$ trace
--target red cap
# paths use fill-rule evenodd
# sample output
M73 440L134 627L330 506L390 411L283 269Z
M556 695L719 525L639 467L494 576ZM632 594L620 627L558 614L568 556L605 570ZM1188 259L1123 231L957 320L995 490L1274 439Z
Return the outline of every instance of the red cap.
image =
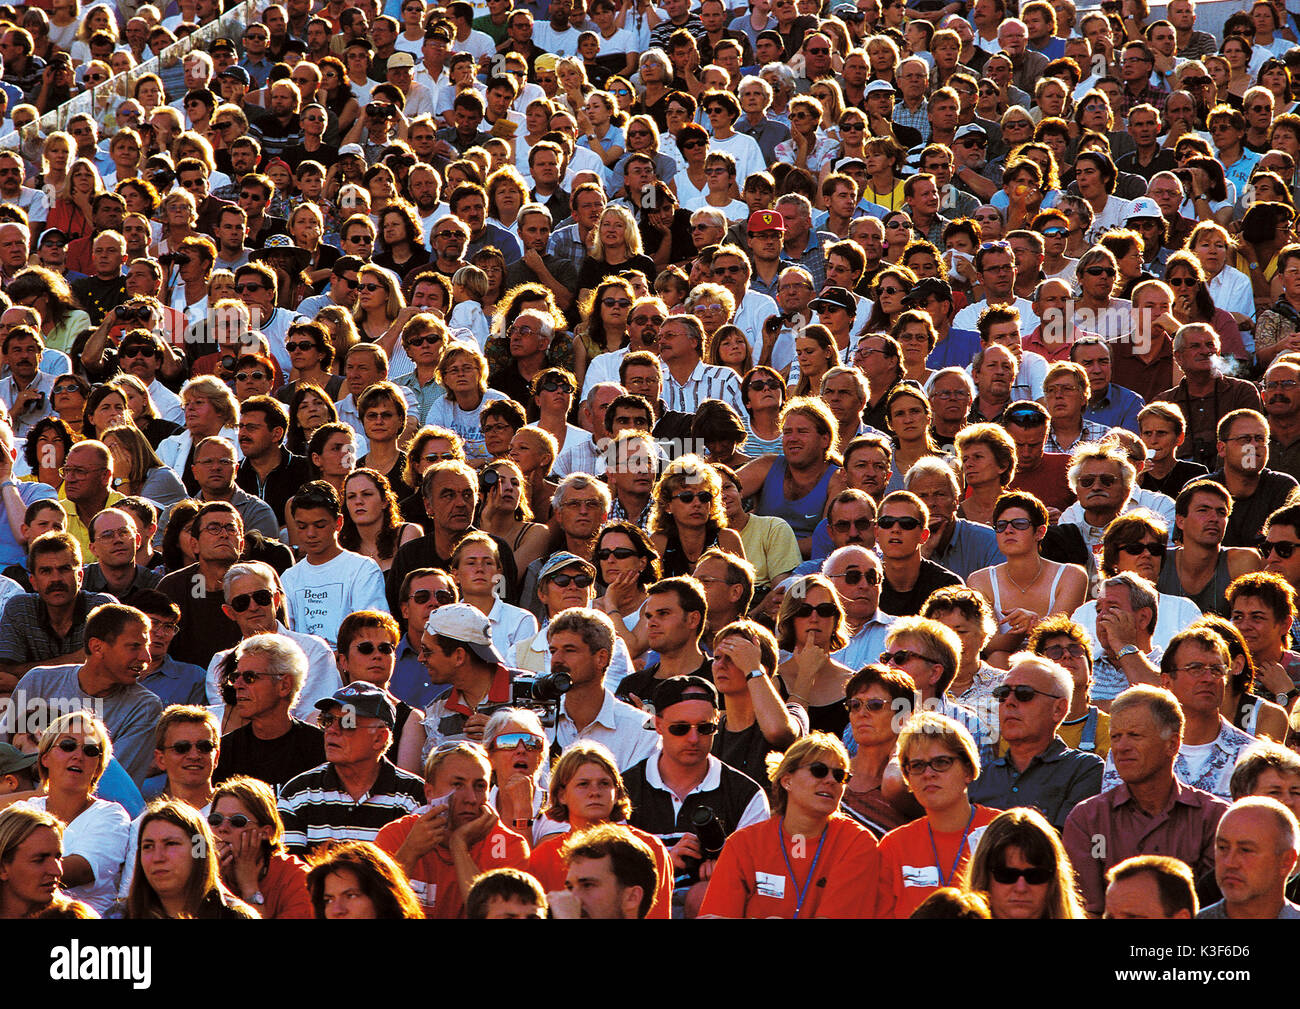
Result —
M755 211L749 218L747 228L749 232L759 232L767 230L778 230L784 232L786 228L782 214L772 210Z

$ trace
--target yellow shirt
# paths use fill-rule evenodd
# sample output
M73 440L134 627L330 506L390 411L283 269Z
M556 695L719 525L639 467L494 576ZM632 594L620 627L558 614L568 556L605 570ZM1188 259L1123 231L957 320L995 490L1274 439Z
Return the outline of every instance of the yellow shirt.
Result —
M66 531L76 539L81 546L83 565L96 562L97 558L92 549L90 543L89 531L78 514L75 506L67 500L65 486L61 485L58 491L58 498L67 515ZM110 488L105 508L111 507L126 497Z

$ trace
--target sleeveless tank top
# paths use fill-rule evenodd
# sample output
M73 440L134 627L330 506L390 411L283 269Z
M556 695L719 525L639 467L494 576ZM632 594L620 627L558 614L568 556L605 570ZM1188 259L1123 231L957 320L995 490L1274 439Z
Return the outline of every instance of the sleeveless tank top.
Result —
M695 564L686 556L675 527L666 532L667 541L662 559L662 571L665 578L692 574ZM705 550L716 545L720 527L710 521L706 527Z
M1182 553L1182 547L1173 550L1166 557L1157 582L1159 592L1186 597L1196 603L1203 612L1212 612L1227 617L1230 613L1226 598L1226 590L1231 580L1228 567L1227 554L1221 547L1212 577L1199 593L1194 594L1183 587L1176 560Z
M797 538L806 538L811 536L821 518L827 499L827 489L831 477L838 468L834 465L829 465L814 489L801 499L789 500L785 497L784 486L786 463L783 457L774 461L760 490L755 514L780 517L790 525Z
M995 618L998 622L999 633L1010 633L1010 624L1002 620L1003 612L1000 601L1000 595L999 582L995 568L990 579L992 584L994 612ZM1064 565L1060 565L1050 587L1048 611L1049 616L1055 609L1055 595L1062 576L1066 569Z

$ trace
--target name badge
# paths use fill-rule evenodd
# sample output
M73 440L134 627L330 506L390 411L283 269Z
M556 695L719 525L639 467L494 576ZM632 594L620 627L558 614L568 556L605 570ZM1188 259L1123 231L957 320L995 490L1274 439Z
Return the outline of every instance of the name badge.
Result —
M785 894L786 876L761 872L756 872L756 887L757 895L777 899L783 899Z
M915 866L903 865L901 869L904 887L936 887L940 886L939 870L933 865Z

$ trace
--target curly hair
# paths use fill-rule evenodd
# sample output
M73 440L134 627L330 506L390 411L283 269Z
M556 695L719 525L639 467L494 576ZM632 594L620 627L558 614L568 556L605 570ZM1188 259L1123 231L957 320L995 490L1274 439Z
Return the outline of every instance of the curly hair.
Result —
M345 501L349 483L360 476L371 480L383 501L381 508L381 528L376 540L376 548L381 559L387 560L393 557L397 551L399 535L404 524L400 511L398 500L386 475L368 466L352 470L343 481L344 498L343 525L339 535L339 544L349 551L359 552L361 548L361 534Z
M373 843L366 841L344 841L330 843L316 850L309 859L310 868L307 875L307 884L316 919L325 919L324 889L327 878L340 870L353 873L366 896L374 903L377 919L421 919L425 916L404 872L390 856Z
M722 498L721 479L716 470L701 457L695 454L687 454L677 458L667 466L654 487L648 527L652 533L670 535L675 525L669 506L673 495L688 484L712 494L709 522L719 528L727 527L727 520Z

